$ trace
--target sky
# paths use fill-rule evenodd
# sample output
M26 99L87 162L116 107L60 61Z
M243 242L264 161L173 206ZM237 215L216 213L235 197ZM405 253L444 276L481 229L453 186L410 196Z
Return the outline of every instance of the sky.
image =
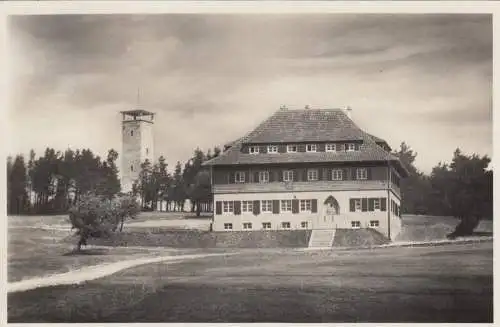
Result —
M492 19L490 15L386 14L270 14L256 15L234 14L171 14L137 15L81 15L11 16L8 23L9 84L9 154L28 153L32 147L40 155L48 145L58 150L88 148L104 157L110 147L121 151L121 111L139 108L155 112L155 156L164 155L172 170L177 160L185 163L197 146L203 150L232 141L246 134L283 105L289 108L352 108L352 118L362 129L387 141L395 149L404 140L417 154L416 167L427 173L439 162L449 162L457 146L465 152L492 156Z

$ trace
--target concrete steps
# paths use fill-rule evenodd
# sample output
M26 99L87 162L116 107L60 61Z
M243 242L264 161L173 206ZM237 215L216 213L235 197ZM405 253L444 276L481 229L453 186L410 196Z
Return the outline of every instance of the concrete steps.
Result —
M333 242L335 235L335 229L330 229L332 230L312 230L311 236L310 238L308 247L311 248L325 248L332 247Z

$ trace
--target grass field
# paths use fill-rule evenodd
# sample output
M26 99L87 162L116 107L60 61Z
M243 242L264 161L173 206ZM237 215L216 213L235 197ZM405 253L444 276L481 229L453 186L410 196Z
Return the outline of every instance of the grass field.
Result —
M8 295L8 322L295 322L492 322L493 300L492 242L480 244L452 245L429 248L399 248L346 251L302 252L294 250L247 250L236 256L198 259L172 264L155 264L129 269L107 277L80 285L43 288Z
M157 263L130 268L109 276L73 286L55 286L8 294L8 322L359 322L491 322L493 297L493 255L492 242L416 248L393 248L364 250L302 251L295 249L202 249L136 248L129 247L105 248L100 254L75 256L69 254L75 245L64 241L71 233L65 216L43 217L9 217L8 248L8 283L70 271L84 267L139 258L196 253L239 252L237 256L194 259L176 263ZM405 216L399 241L441 240L458 223L454 218ZM177 215L153 214L147 213L135 222L137 230L164 223L182 228L189 221L202 224L208 219L183 219ZM492 235L492 222L482 222L477 230Z

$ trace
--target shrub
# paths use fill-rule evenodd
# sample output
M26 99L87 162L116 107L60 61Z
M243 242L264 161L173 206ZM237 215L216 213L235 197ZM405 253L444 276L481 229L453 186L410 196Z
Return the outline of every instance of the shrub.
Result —
M76 233L79 237L77 245L77 251L81 250L81 245L87 245L87 240L91 237L97 238L109 236L111 232L117 231L119 225L121 232L125 219L129 218L134 219L140 211L140 207L135 198L127 195L120 195L109 198L90 193L82 196L74 206L70 208L70 212L69 218L73 229L77 229Z

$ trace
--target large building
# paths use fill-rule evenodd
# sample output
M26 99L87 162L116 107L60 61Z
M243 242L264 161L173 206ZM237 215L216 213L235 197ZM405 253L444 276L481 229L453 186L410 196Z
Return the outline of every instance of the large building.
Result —
M143 110L132 110L128 111L122 111L122 142L121 169L120 171L122 192L131 192L133 183L138 179L142 163L148 158L153 163L154 153L154 139L153 135L154 117L154 113Z
M325 230L371 228L391 239L401 230L401 208L400 180L408 174L398 158L390 153L391 149L384 140L371 135L360 129L350 118L350 109L315 109L293 110L281 108L247 135L227 146L221 155L205 163L212 171L212 187L215 208L213 226L214 231L278 230L299 229Z

